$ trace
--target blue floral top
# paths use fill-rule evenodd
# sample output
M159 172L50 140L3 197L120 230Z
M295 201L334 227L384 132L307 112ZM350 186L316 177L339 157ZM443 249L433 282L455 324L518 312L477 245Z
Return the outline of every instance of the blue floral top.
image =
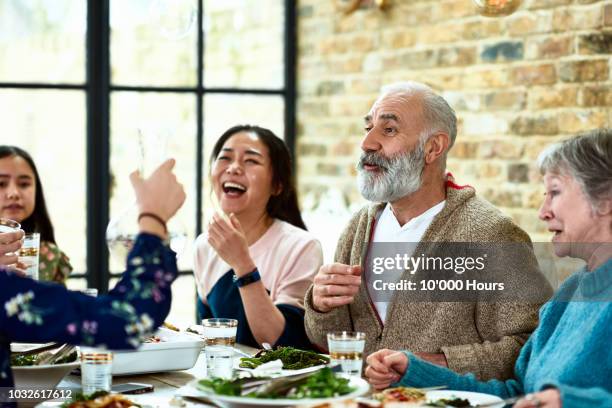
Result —
M148 234L140 234L128 258L126 271L116 286L108 295L95 298L79 292L68 291L63 285L47 282L39 282L20 277L4 269L0 269L0 366L0 387L13 387L13 379L10 367L10 342L45 342L54 341L75 344L106 346L111 349L124 349L135 348L161 324L170 310L171 298L171 284L177 276L176 254L163 244L161 238Z

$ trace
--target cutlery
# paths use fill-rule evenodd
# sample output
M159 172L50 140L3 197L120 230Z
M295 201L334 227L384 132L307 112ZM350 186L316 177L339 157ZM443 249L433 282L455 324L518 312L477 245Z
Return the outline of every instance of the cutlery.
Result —
M251 382L243 386L241 395L245 395L252 392L261 393L273 393L285 391L322 370L320 369L311 372L276 378L271 380L269 379Z
M43 365L52 364L64 357L68 356L75 348L77 346L65 344L57 350L54 354L47 355L42 357L37 361L36 365Z
M61 346L61 343L51 342L52 343L47 343L37 347L30 349L22 351L17 351L11 352L12 357L13 356L22 356L36 354L40 353L45 351L52 350Z

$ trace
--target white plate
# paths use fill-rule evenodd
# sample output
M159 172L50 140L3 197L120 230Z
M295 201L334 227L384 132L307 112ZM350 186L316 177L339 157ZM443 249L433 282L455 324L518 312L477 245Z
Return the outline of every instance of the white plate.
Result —
M496 396L488 394L473 392L446 390L437 390L435 391L430 391L425 394L428 401L435 401L441 399L449 399L456 398L469 399L470 405L487 404L497 402L501 403L491 408L503 408L504 404L502 399Z
M204 397L209 399L219 406L227 408L243 408L266 407L291 407L297 405L315 405L354 398L364 395L370 390L370 386L364 379L356 377L350 377L349 385L356 390L343 396L326 398L306 399L263 399L217 395L210 391L206 391L198 388L198 380L194 380L187 385L188 389L182 392L181 395L185 396Z

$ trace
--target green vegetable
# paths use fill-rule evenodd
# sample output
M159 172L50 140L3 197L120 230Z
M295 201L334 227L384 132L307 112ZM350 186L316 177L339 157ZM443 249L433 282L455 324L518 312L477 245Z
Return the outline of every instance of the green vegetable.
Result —
M325 398L339 396L348 394L355 389L349 386L349 380L335 375L331 369L326 367L314 373L292 388L285 393L281 394L249 393L244 397L255 398L287 398L291 399L314 398ZM212 379L204 379L199 381L200 385L211 390L218 395L237 396L241 396L242 387L250 382L254 380L261 380L261 378L243 378L228 380L217 378Z
M427 402L426 406L439 407L471 407L470 401L466 399L456 398L450 399L440 399L435 401L431 401Z
M11 366L15 367L22 366L32 366L36 364L41 354L34 354L32 355L23 355L11 356ZM74 351L70 354L53 363L56 364L60 364L69 363L77 360L77 353L78 352Z
M245 368L253 369L262 364L279 359L283 362L283 369L301 369L329 363L329 358L311 351L300 350L292 347L280 347L273 350L268 350L262 351L258 357L246 358L241 358L240 367Z

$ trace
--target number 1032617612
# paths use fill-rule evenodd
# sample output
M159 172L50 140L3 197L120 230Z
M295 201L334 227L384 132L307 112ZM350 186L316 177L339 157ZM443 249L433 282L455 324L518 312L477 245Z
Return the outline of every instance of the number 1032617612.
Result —
M22 400L36 400L59 399L71 399L73 394L73 390L67 389L9 389L5 395L9 401Z

